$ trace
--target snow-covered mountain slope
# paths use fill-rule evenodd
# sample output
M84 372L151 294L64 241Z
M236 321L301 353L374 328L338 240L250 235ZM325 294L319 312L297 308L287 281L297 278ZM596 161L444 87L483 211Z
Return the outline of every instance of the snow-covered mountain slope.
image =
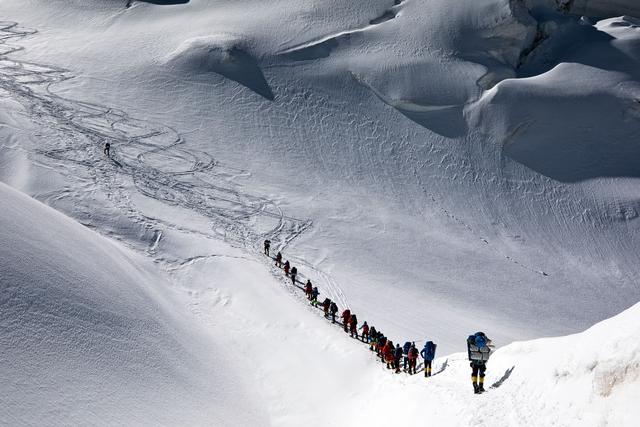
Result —
M155 270L149 261L111 242L51 209L0 183L2 207L0 214L0 352L1 358L0 423L4 425L144 425L169 425L209 423L223 425L231 418L247 426L260 419L259 405L238 412L231 403L252 398L252 392L243 389L243 383L230 370L218 368L230 358L223 346L191 320L183 305L169 289L167 280Z
M1 184L3 207L1 220L2 326L2 421L10 425L48 424L207 425L381 425L401 421L403 425L423 425L425 417L440 425L632 425L638 414L632 403L638 392L640 369L638 306L575 336L515 343L497 351L489 363L487 394L470 401L469 369L463 353L436 359L434 378L394 376L385 370L363 344L358 344L286 292L287 287L270 277L261 263L243 257L239 251L217 246L218 255L189 262L170 270L173 292L166 279L135 254L112 243L31 199ZM199 323L184 311L179 294L191 295L191 309ZM202 325L216 334L204 333Z
M396 407L406 407L405 424L417 423L428 399L436 424L468 425L473 423L534 424L538 419L526 396L552 385L568 393L573 385L552 379L558 352L594 337L593 332L499 349L491 363L489 380L496 383L514 364L516 368L497 390L469 405L468 365L461 354L450 357L446 370L425 384L422 378L390 377L357 346L297 302L256 255L265 237L327 295L397 341L435 339L441 354L463 351L467 334L484 329L498 346L531 338L574 333L627 309L640 299L638 264L638 167L640 36L633 2L585 2L484 0L322 1L193 0L170 5L159 2L79 0L3 0L0 28L0 179L134 251L132 263L157 276L158 289L173 288L166 298L187 306L195 317L175 324L213 334L213 360L233 352L220 363L238 382L226 378L203 381L231 384L229 394L251 401L255 411L237 423L300 425L384 424L397 419ZM595 376L580 369L598 357L569 372L581 394L576 402L538 400L551 411L542 423L570 424L570 412L596 401L603 421L618 421L617 405L636 390L631 386L614 387L616 398L603 397L600 388L585 389ZM537 359L548 361L538 383L525 382ZM617 360L633 378L635 356L625 353ZM635 308L610 323L631 322ZM325 420L325 412L344 414L339 420ZM112 146L110 159L101 152L106 142ZM312 369L314 381L298 380ZM369 408L384 406L388 411L368 413ZM155 261L147 266L141 254Z
M495 0L476 2L284 2L266 9L255 2L212 2L201 0L173 6L134 5L127 9L118 2L41 3L7 2L6 11L41 33L6 41L27 48L10 56L67 67L47 75L56 83L37 100L25 95L24 104L63 105L59 117L34 125L39 135L22 142L26 151L79 153L51 142L84 137L83 162L69 164L67 155L43 161L47 169L32 170L29 179L50 181L52 170L71 177L96 175L98 185L86 184L84 192L46 193L21 187L94 227L145 248L169 228L192 227L189 211L203 216L197 231L243 245L255 245L269 231L279 247L306 230L285 255L315 270L320 289L396 334L414 337L434 336L449 351L461 350L458 338L477 328L493 331L496 342L577 331L616 313L638 300L637 233L633 136L639 131L636 117L638 38L634 18L618 18L595 25L549 11L530 13L523 3ZM103 164L98 147L110 139L118 164ZM217 196L221 192L243 201L233 208ZM57 124L70 115L74 127L63 130ZM130 218L115 225L108 219L123 213ZM240 229L221 208L244 222ZM285 215L285 233L277 226L279 215ZM141 136L160 131L161 135L142 141ZM105 191L112 200L94 201ZM167 214L167 203L182 212Z

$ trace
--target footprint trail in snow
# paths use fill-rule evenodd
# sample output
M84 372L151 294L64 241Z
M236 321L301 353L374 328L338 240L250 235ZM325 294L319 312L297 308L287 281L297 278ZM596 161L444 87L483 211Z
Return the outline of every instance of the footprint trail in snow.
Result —
M257 248L268 237L280 251L311 226L311 221L287 217L275 202L267 198L246 193L236 181L238 177L247 176L247 172L223 165L206 152L186 148L182 134L169 126L138 119L121 110L93 103L69 99L55 93L51 87L74 77L67 69L13 59L8 56L24 49L12 43L37 33L14 22L0 22L0 89L19 101L39 127L36 135L38 148L30 154L40 166L54 169L75 182L89 175L88 182L59 189L39 197L52 206L63 202L77 210L89 212L99 207L90 204L92 193L99 188L116 209L149 233L148 252L154 255L166 228L187 232L197 232L148 214L132 200L131 189L151 199L196 213L210 220L210 232L203 237L220 238L236 247ZM107 158L101 151L106 142L112 146L112 158Z

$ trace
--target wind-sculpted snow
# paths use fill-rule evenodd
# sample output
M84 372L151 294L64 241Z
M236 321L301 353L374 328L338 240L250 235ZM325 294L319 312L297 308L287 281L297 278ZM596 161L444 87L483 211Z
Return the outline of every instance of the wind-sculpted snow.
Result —
M241 38L227 34L188 39L165 59L167 64L186 74L214 72L243 85L269 100L273 100L274 96L256 60L245 48L246 41Z

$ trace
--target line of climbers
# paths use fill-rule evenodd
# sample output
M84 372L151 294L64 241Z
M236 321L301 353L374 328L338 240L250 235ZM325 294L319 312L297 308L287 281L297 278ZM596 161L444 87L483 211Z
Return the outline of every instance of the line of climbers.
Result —
M418 357L421 356L424 362L424 377L432 377L432 363L435 357L437 345L432 341L427 341L420 352L417 348L415 342L405 342L403 346L394 343L374 327L370 327L366 320L359 328L357 316L347 307L341 315L343 330L354 338L368 344L371 351L375 352L388 369L392 369L397 373L401 372L400 366L402 361L404 371L411 375L416 374ZM484 380L487 362L491 352L491 340L481 331L467 337L468 357L472 371L471 375L474 393L479 394L484 392ZM298 287L297 274L297 268L291 266L288 260L282 263L283 256L279 251L274 258L276 266L284 270L286 276L290 277L293 285ZM336 324L336 317L339 310L337 304L326 297L321 304L325 319L331 319L332 324ZM320 293L317 287L313 286L312 281L308 280L302 288L311 305L318 308L318 297ZM270 240L264 240L264 254L270 257ZM361 330L361 336L357 333Z

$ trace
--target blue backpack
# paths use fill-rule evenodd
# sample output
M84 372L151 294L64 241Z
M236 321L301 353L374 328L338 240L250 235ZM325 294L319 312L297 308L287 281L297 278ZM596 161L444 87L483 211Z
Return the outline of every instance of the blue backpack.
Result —
M482 332L478 332L473 335L471 335L467 338L468 352L468 356L469 360L474 361L481 362L485 362L490 358L491 349L487 345L489 340L486 335Z
M431 341L426 342L424 349L425 351L425 360L429 361L434 359L435 358L436 344Z
M486 347L487 343L486 335L481 332L479 332L474 335L475 339L475 343L476 347L481 348Z
M407 355L411 347L411 343L406 341L403 347L403 354Z

